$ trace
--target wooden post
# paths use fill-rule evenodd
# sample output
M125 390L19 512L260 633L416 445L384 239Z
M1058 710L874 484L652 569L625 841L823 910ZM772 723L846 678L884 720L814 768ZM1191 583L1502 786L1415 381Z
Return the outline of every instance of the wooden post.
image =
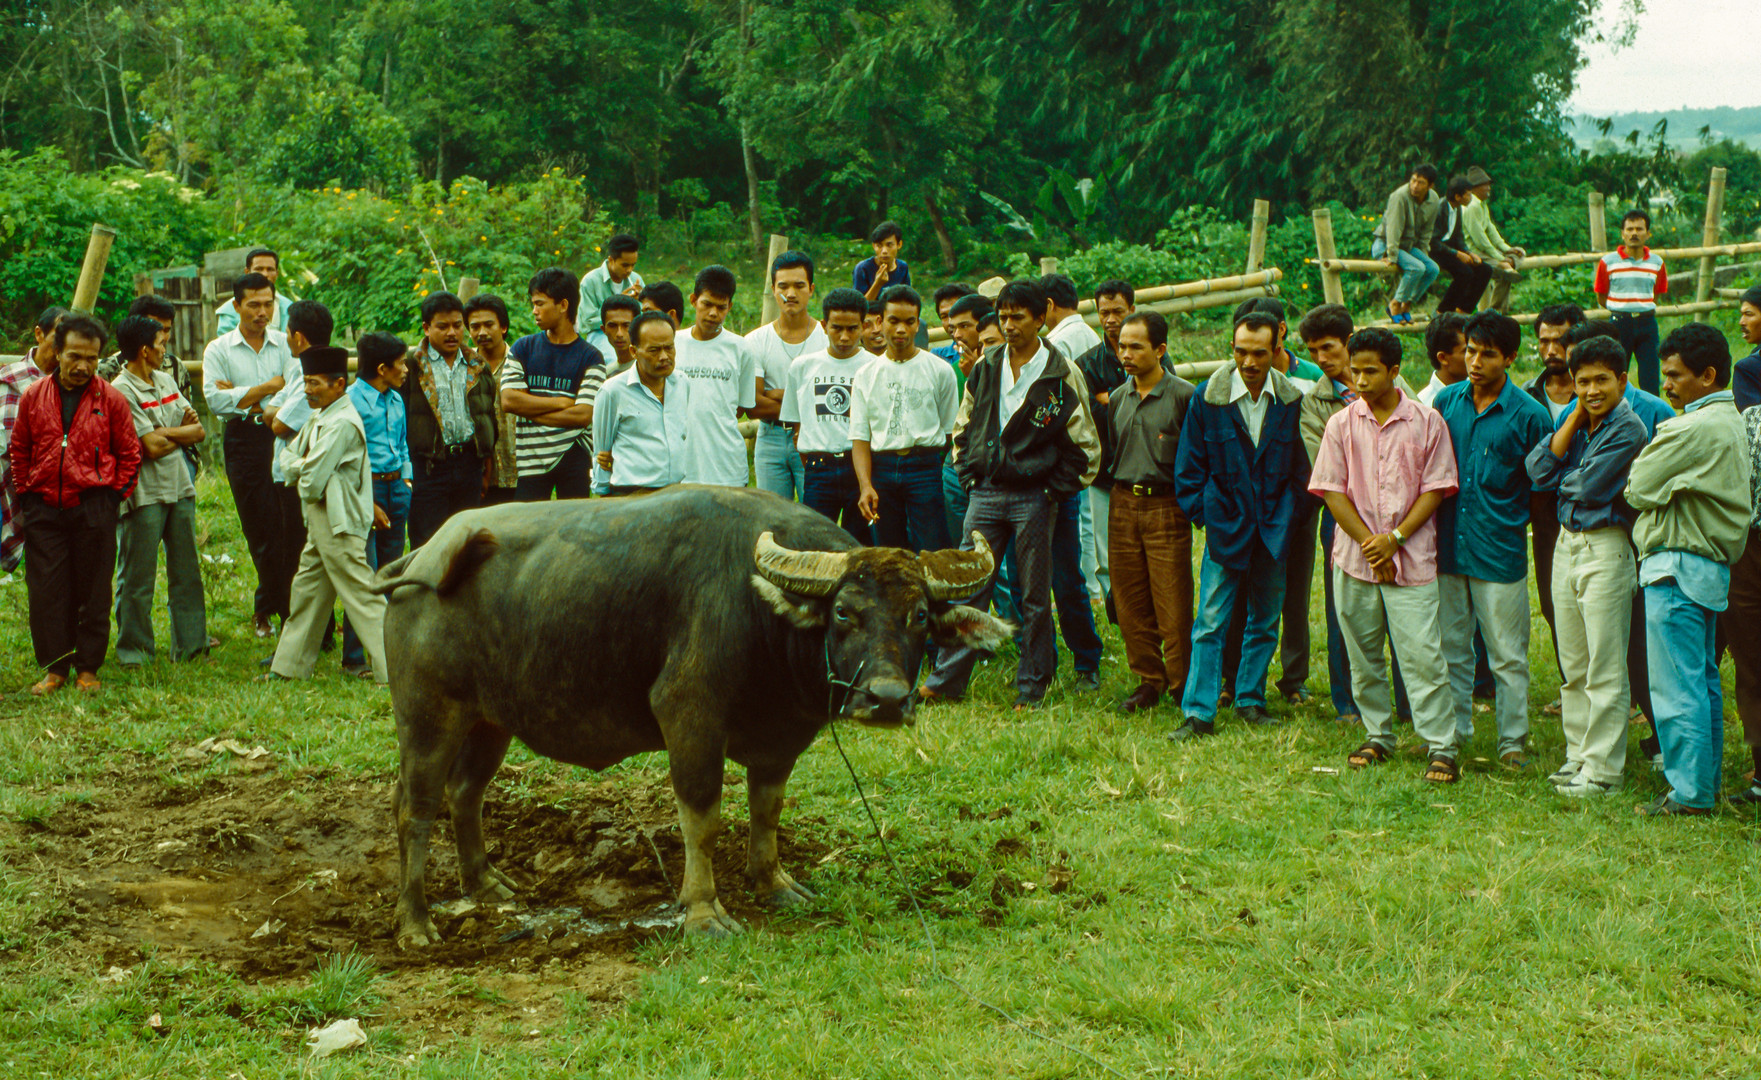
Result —
M1722 167L1713 167L1711 171L1702 243L1708 248L1718 244L1720 239L1722 207L1726 180L1726 170ZM1715 256L1709 254L1701 257L1696 282L1695 303L1703 303L1711 298L1715 272ZM1695 322L1705 322L1709 312L1702 311L1694 315Z
M1059 259L1056 257L1047 256L1040 259L1040 272L1042 277L1058 273Z
M106 267L109 254L117 232L106 226L94 223L71 305L74 310L88 313L93 310Z
M1244 273L1252 273L1261 269L1263 263L1269 222L1269 201L1257 198L1253 205L1251 224L1250 244Z
M1322 263L1321 275L1324 301L1331 304L1344 304L1341 273L1336 269L1327 270L1326 263L1337 258L1332 228L1330 209L1321 206L1312 213L1317 253Z
M154 295L153 275L149 272L137 272L132 279L136 297Z
M464 301L468 301L480 292L481 284L479 278L474 276L465 276L460 278L457 296Z
M769 252L765 267L765 285L762 297L761 318L763 324L769 324L779 317L780 311L774 292L774 278L773 269L775 261L780 255L789 250L789 237L776 234L769 234Z
M1600 254L1608 250L1606 219L1605 210L1605 197L1603 193L1592 191L1588 195L1588 222L1590 251Z

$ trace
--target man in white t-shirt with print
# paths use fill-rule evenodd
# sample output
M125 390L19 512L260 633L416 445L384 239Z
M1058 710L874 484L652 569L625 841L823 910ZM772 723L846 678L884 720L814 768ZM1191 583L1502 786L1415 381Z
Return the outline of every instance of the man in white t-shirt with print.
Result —
M880 546L942 551L950 546L942 490L941 465L959 408L956 373L947 362L914 344L921 317L921 297L908 285L896 285L882 292L882 325L887 351L858 371L851 388L850 427L853 466L861 492L857 506L875 528L875 541Z
M801 503L825 515L865 545L872 543L872 529L858 507L860 488L853 465L850 432L851 388L857 373L875 360L860 344L868 300L852 288L838 288L827 294L822 303L822 322L828 342L826 349L801 356L790 368L781 407L781 419L793 436L804 467Z
M814 290L814 262L801 251L785 251L772 262L772 290L779 308L779 318L748 333L744 339L759 362L762 378L751 415L761 421L755 442L753 466L757 487L793 501L802 495L804 473L802 461L779 418L790 368L801 356L826 350L826 334L809 310Z
M692 384L687 418L686 463L684 482L744 487L749 479L746 447L737 422L740 411L754 409L759 376L757 358L741 336L722 329L736 290L735 274L725 266L711 265L697 274L690 300L695 318L689 332L677 337L676 373Z

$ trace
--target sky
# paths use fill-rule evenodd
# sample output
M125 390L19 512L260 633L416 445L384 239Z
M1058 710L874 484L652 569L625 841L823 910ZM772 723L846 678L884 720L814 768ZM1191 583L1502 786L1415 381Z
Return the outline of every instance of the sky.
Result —
M1675 108L1744 107L1761 106L1761 80L1752 73L1753 50L1761 43L1761 0L1644 0L1645 11L1639 16L1633 45L1618 52L1595 42L1586 46L1587 66L1578 74L1573 110L1597 116L1630 111L1661 111ZM1621 5L1621 0L1604 0L1599 23L1609 28Z

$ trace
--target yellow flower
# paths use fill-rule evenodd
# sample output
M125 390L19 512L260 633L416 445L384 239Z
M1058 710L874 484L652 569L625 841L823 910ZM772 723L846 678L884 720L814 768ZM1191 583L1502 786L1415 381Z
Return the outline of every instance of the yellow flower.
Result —
M456 264L454 261L449 259L450 260L446 260L446 265L451 266Z
M596 254L601 251L600 245L593 245L593 250Z
M1309 285L1307 283L1303 283L1301 287L1305 291L1309 289Z
M480 235L480 242L486 242L487 238L486 235Z
M429 290L424 289L419 292L424 297L429 294Z
M394 253L400 255L404 253L405 248L400 248Z
M555 255L560 256L560 250L557 250L552 253Z

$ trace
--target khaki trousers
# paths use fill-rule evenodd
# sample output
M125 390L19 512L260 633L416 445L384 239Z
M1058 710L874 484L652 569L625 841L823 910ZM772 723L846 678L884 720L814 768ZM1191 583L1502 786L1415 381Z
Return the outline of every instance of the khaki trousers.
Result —
M1626 762L1630 692L1627 660L1633 601L1637 585L1636 555L1624 530L1611 527L1580 532L1562 528L1555 546L1551 581L1561 665L1568 681L1561 687L1562 719L1567 761L1579 763L1588 778L1604 783L1620 782Z
M311 678L323 637L337 599L341 599L350 626L358 636L377 682L387 682L383 637L384 597L371 593L375 572L367 565L364 536L333 534L330 516L322 503L303 503L308 536L292 583L290 616L282 632L271 667L276 674L293 679Z

